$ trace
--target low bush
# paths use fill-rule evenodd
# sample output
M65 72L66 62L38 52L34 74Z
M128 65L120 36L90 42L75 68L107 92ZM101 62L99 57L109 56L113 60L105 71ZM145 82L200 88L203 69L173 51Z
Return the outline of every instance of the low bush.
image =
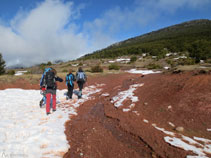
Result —
M136 61L137 59L137 57L136 56L132 56L130 59L130 63L132 63Z
M96 66L92 67L91 66L91 71L92 73L103 72L103 68L99 65Z
M144 66L148 69L162 69L162 67L161 66L157 64L152 63L150 64L146 66Z
M108 68L110 69L108 70L119 70L121 68L116 64L112 64L111 65L110 64Z
M10 75L14 75L15 73L15 71L13 70L8 70L7 74Z

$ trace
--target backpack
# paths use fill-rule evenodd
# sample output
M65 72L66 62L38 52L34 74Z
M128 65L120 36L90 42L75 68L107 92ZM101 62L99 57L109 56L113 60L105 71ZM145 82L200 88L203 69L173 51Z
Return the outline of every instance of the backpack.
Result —
M84 72L78 72L76 78L77 81L81 82L85 82L85 76Z
M48 88L54 88L52 89L56 88L55 74L55 73L51 71L47 71L49 72L46 72L45 79L45 84L47 87Z
M66 85L68 85L68 82L72 87L73 85L73 81L75 81L74 75L72 74L70 74L66 76Z
M46 72L50 71L52 69L50 68L46 68L43 74L42 75L42 76L40 80L40 86L42 87L46 85L44 85L45 83L45 78Z

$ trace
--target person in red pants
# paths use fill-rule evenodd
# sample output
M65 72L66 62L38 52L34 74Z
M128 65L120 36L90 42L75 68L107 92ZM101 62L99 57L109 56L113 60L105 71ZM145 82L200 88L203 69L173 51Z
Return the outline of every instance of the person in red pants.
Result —
M56 75L56 70L52 68L50 71L46 72L44 79L45 84L46 88L46 114L49 115L50 113L50 108L51 96L52 98L52 104L53 112L56 111L56 92L57 86L56 81L63 82L63 79L57 76Z

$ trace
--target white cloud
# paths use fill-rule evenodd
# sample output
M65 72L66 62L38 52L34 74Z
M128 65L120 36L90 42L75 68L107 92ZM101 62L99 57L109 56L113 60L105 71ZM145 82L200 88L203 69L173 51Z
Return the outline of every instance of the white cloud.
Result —
M82 53L86 51L86 40L81 33L76 33L77 27L74 23L69 22L79 16L79 7L74 10L72 2L64 3L58 0L47 0L41 3L34 9L29 12L20 11L12 21L10 27L6 27L0 24L0 52L2 52L4 58L7 62L8 66L15 64L19 64L30 65L48 61L51 61L61 59L73 59L80 56Z

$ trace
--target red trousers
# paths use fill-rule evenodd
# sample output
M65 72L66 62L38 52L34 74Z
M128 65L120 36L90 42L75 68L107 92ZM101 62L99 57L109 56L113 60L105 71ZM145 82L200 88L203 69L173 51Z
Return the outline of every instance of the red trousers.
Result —
M53 110L56 110L56 94L47 93L46 96L46 113L49 113L50 111L51 95L52 97L52 104Z

